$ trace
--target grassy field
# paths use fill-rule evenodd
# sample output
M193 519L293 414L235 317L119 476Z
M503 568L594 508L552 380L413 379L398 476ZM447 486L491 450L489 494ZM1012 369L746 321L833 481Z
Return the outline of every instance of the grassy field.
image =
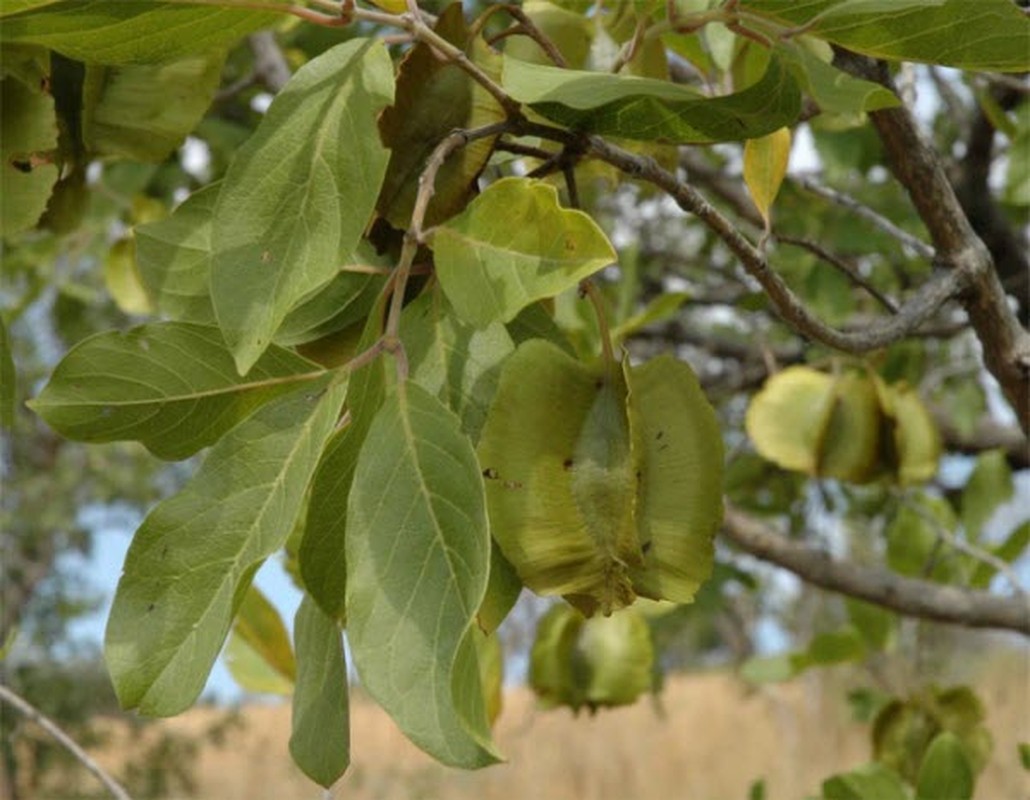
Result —
M869 760L868 726L851 721L838 675L813 673L785 685L751 689L726 672L678 676L669 682L658 705L646 699L633 707L574 718L568 711L538 711L526 690L509 691L496 736L508 760L504 765L469 774L440 767L410 744L381 711L359 695L352 700L352 766L329 796L342 800L523 800L744 800L754 779L765 778L769 800L796 800L818 792L821 779ZM197 788L188 797L203 800L316 800L326 796L291 764L287 750L290 723L288 705L253 705L242 708L241 725L231 727L221 745L202 748L196 766ZM993 662L987 673L975 676L995 739L994 758L979 782L977 796L983 800L1030 800L1030 783L1016 756L1016 742L1030 740L1030 665L1025 654ZM198 709L164 724L182 732L202 732L225 711ZM128 750L116 747L96 755L109 765L125 758Z

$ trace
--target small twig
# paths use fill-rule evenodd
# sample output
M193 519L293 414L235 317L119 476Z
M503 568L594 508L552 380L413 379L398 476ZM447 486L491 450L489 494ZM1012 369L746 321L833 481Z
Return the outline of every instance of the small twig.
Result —
M826 324L811 311L771 267L766 258L740 231L692 186L658 165L654 159L640 156L615 146L597 136L587 136L588 152L633 177L653 184L664 190L683 210L694 215L719 237L738 258L745 269L765 290L778 313L788 324L801 334L844 352L859 353L882 348L909 335L917 329L946 302L957 295L968 283L971 277L963 270L947 270L930 279L891 317L875 328L861 331L842 331Z
M539 159L546 161L554 156L554 152L545 150L545 149L522 144L517 142L503 141L499 141L495 148L496 150Z
M637 21L633 36L622 45L611 67L610 72L616 74L620 72L624 66L634 59L640 46L646 35L649 21L646 16L641 16Z
M499 135L510 129L511 123L505 121L484 126L475 129L454 131L442 140L431 153L419 178L418 188L409 226L405 234L400 258L394 272L394 281L385 335L385 348L397 357L398 377L402 382L407 378L407 358L399 339L400 318L407 284L415 257L424 235L423 226L428 207L434 193L437 174L449 156L456 150L475 140Z
M944 542L959 551L993 568L1006 579L1018 595L1025 596L1026 592L1008 563L989 552L967 541L950 530L929 512L918 504L910 501L903 497L901 501L903 506L914 512L919 517L932 526L939 542ZM933 572L931 567L928 574Z
M357 21L363 21L400 28L407 31L417 40L432 48L443 60L455 63L486 90L501 106L510 118L522 117L520 104L468 57L464 51L446 40L427 25L417 7L417 3L410 3L408 13L397 15L355 7L352 18Z
M778 234L774 234L774 238L781 243L797 246L808 251L846 275L851 281L874 297L877 301L893 314L899 312L897 303L864 278L854 267L839 256L826 249L816 242L804 238Z
M18 694L5 685L0 684L0 701L7 703L24 716L40 726L102 783L112 796L120 800L132 800L126 790L91 758L76 742L55 723Z
M888 219L849 195L818 183L810 178L802 176L792 176L790 179L806 190L835 204L848 209L908 247L927 260L934 260L935 252L933 247L898 227Z
M506 11L511 17L517 21L518 25L503 32L504 35L519 34L526 35L539 45L550 60L557 66L566 69L568 65L563 55L553 41L543 33L530 17L518 6L514 4L506 4L495 8Z

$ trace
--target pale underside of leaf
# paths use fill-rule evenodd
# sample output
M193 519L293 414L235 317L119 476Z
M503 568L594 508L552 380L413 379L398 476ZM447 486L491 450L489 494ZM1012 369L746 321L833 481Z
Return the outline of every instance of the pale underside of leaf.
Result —
M355 250L370 218L387 163L388 151L380 144L374 116L393 98L392 66L383 43L372 40L353 40L334 47L301 68L272 104L257 131L238 152L224 180L214 210L210 288L216 316L241 373L245 374L265 349L291 309L330 281Z
M361 682L415 743L448 765L482 767L497 760L491 744L479 681L472 624L485 592L489 565L489 540L481 478L470 443L460 432L458 418L415 383L401 384L376 416L361 452L347 507L347 601L348 635Z
M138 530L128 553L108 623L105 639L105 656L119 700L124 708L137 708L144 714L167 716L178 713L195 701L222 646L244 592L259 565L283 545L296 520L320 452L336 420L346 391L344 383L317 392L299 391L267 405L221 440L186 487L177 495L157 505Z

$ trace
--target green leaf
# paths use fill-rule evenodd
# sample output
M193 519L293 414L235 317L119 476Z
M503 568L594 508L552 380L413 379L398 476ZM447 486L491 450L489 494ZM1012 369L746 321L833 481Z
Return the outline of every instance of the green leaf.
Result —
M644 549L643 569L631 569L635 591L645 596L682 603L691 602L698 588L711 575L714 552L713 540L722 520L723 442L715 411L708 402L695 375L688 365L666 354L629 371L629 421L640 466L636 511L639 539Z
M377 203L377 209L394 227L405 229L409 226L421 175L433 150L444 137L456 130L476 128L505 120L505 113L496 100L458 65L440 59L428 44L420 41L406 54L399 67L395 104L384 111L379 121L383 142L391 151L389 165ZM438 224L461 210L476 190L476 179L489 159L496 139L495 135L469 142L448 157L437 173L432 197L427 208L424 222L427 227ZM464 51L469 37L461 4L451 4L439 17L434 32ZM471 43L472 55L478 67L495 80L500 78L500 58L477 37Z
M310 597L305 596L295 618L295 638L298 667L296 687L293 700L292 729L289 747L293 759L307 776L327 789L346 771L350 761L348 681L341 634L335 622L324 614Z
M867 651L862 637L854 627L846 626L840 630L819 633L813 637L807 649L803 654L803 662L805 667L817 665L824 666L860 660L865 657Z
M355 251L370 219L389 155L380 142L375 123L376 114L393 99L392 68L385 46L377 40L355 39L336 46L304 65L278 94L254 135L239 149L222 184L214 210L211 235L211 295L218 321L242 374L246 373L261 355L291 309L329 282Z
M0 7L0 18L13 15L44 6L56 3L59 0L5 0L3 7Z
M131 64L160 63L227 45L254 31L270 26L281 18L280 14L245 9L191 5L183 2L147 0L61 0L5 16L0 31L0 41L5 44L19 42L34 44L55 50L72 59L97 64Z
M9 333L1 316L0 318L0 428L7 429L13 428L16 408L16 372Z
M989 549L993 555L1009 563L1013 563L1016 559L1020 557L1030 543L1030 521L1026 521L1012 530L1002 543ZM981 562L977 564L970 582L971 587L987 589L997 570L989 564Z
M494 633L488 634L480 630L474 629L472 635L476 649L480 681L482 688L488 721L492 725L500 715L503 705L504 656L499 637Z
M463 430L473 442L477 442L498 383L503 362L515 350L511 338L502 324L496 321L479 331L458 319L441 291L435 286L405 308L401 318L399 335L405 347L412 379L441 400L461 419Z
M358 457L371 423L383 402L388 371L392 372L392 364L381 358L355 372L351 379L347 397L350 424L334 434L324 452L314 477L299 552L300 570L306 589L326 614L342 622L346 616L346 527L348 498ZM364 351L379 338L385 298L371 313L358 345L359 351Z
M659 295L649 302L640 312L629 317L612 330L612 336L614 340L619 341L626 339L632 334L652 324L674 318L681 307L690 300L692 294L681 292L668 292Z
M165 219L137 227L135 231L137 264L142 281L149 295L161 313L176 320L211 325L217 324L210 296L211 233L212 217L221 183L215 182L193 193ZM384 282L382 276L341 272L311 297L292 309L275 335L275 342L289 346L308 342L341 329L365 316ZM344 262L364 265L383 266L382 260L363 239L356 249L356 253Z
M975 781L975 775L961 740L951 732L943 732L934 738L924 756L919 771L916 787L918 800L939 800L944 797L950 800L968 800L972 798Z
M822 800L909 800L910 796L901 779L895 772L877 763L871 763L846 773L834 776L822 783Z
M361 450L347 506L347 601L348 637L363 686L394 719L412 741L445 764L469 768L484 766L495 761L478 673L472 625L486 590L489 566L489 539L482 480L470 442L461 432L458 418L425 390L410 381L400 385L377 414Z
M336 421L345 393L345 384L323 385L323 392L299 391L270 403L233 430L214 447L194 477L179 494L158 504L145 519L130 547L108 622L104 645L107 663L121 706L152 715L173 715L187 708L199 695L254 573L267 557L283 546L299 514L321 450Z
M884 650L888 645L897 626L897 615L889 610L866 602L851 598L846 598L845 604L851 624L860 632L863 638L868 645L878 650Z
M1021 742L1017 745L1020 762L1024 770L1030 771L1030 743Z
M801 95L794 78L776 59L771 59L767 71L759 82L735 94L713 98L702 96L692 89L663 80L561 69L504 58L503 87L515 98L550 120L578 130L630 139L678 144L700 144L758 138L795 122L801 110Z
M35 226L45 209L52 190L58 179L58 168L54 161L58 140L57 121L53 97L44 89L49 83L50 68L48 53L34 48L3 47L0 63L0 179L0 236L8 236Z
M920 495L904 506L896 514L886 528L888 566L903 575L925 577L946 582L956 579L961 572L954 560L954 552L940 541L940 528L953 533L958 523L949 504L938 498ZM931 565L933 570L926 576L926 571ZM930 560L936 554L934 559L932 565Z
M523 586L513 566L507 560L498 546L492 542L491 552L489 580L485 596L477 614L477 624L484 633L492 634L511 611L519 597Z
M1012 473L1003 450L994 450L979 455L974 468L962 492L961 499L961 518L967 538L976 543L982 536L984 527L999 506L1008 501L1015 494Z
M296 678L296 664L288 633L277 610L256 586L251 585L245 593L233 626L233 635L248 645L250 649L291 687Z
M1026 45L1030 30L1030 22L1012 0L887 0L810 0L800 3L795 0L742 0L740 10L792 27L805 25L807 33L864 54L890 60L917 61L974 70L999 71L1024 71L1030 68L1030 57Z
M129 158L134 160L160 162L176 149L196 126L212 101L219 84L225 56L224 51L210 51L178 60L154 64L115 66L87 64L84 78L81 122L83 142L91 154Z
M497 320L507 323L534 301L555 295L617 260L614 249L596 223L581 211L560 208L556 189L546 183L519 178L506 178L493 183L459 216L436 230L432 242L436 260L436 274L458 315L480 329Z
M28 405L54 428L70 439L93 442L139 440L158 457L175 460L184 458L211 444L261 405L325 373L320 367L283 348L273 347L266 352L246 379L240 378L217 329L184 323L154 323L123 332L112 331L91 336L72 349L57 367L45 389Z
M104 256L104 281L106 289L119 308L126 313L140 315L151 313L153 309L138 272L134 255L135 245L131 238L124 238L113 243Z
M165 219L135 227L136 258L141 280L159 312L177 321L214 325L216 319L209 292L211 221L221 184L217 181L193 193Z
M892 92L882 85L853 77L828 63L832 56L832 49L823 42L818 42L825 46L825 60L814 52L815 47L809 45L803 40L799 42L782 42L777 45L775 51L790 67L801 85L817 104L823 113L840 114L855 114L898 106L901 100ZM812 40L813 45L819 40Z

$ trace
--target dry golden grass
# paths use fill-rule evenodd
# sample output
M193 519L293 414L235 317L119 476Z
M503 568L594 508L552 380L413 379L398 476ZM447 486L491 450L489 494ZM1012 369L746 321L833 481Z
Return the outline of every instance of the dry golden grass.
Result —
M745 800L751 781L764 776L769 800L793 800L817 793L822 778L868 761L868 726L851 721L838 675L817 672L790 683L751 691L730 674L713 673L675 677L667 686L659 708L647 700L629 708L574 717L566 711L537 711L527 690L510 691L496 734L508 763L471 774L441 767L410 744L379 708L359 695L352 700L352 765L331 795L340 800L499 800L503 799L552 800ZM254 706L243 709L243 726L231 729L222 747L204 747L195 768L199 787L190 800L317 800L325 795L294 767L288 756L289 706ZM996 661L975 682L988 710L988 723L995 736L994 758L978 783L977 797L986 800L1028 800L1030 784L1016 757L1016 742L1030 740L1030 661L1023 655ZM203 732L222 711L201 708L164 724L180 732ZM119 759L118 753L98 754L107 764Z

